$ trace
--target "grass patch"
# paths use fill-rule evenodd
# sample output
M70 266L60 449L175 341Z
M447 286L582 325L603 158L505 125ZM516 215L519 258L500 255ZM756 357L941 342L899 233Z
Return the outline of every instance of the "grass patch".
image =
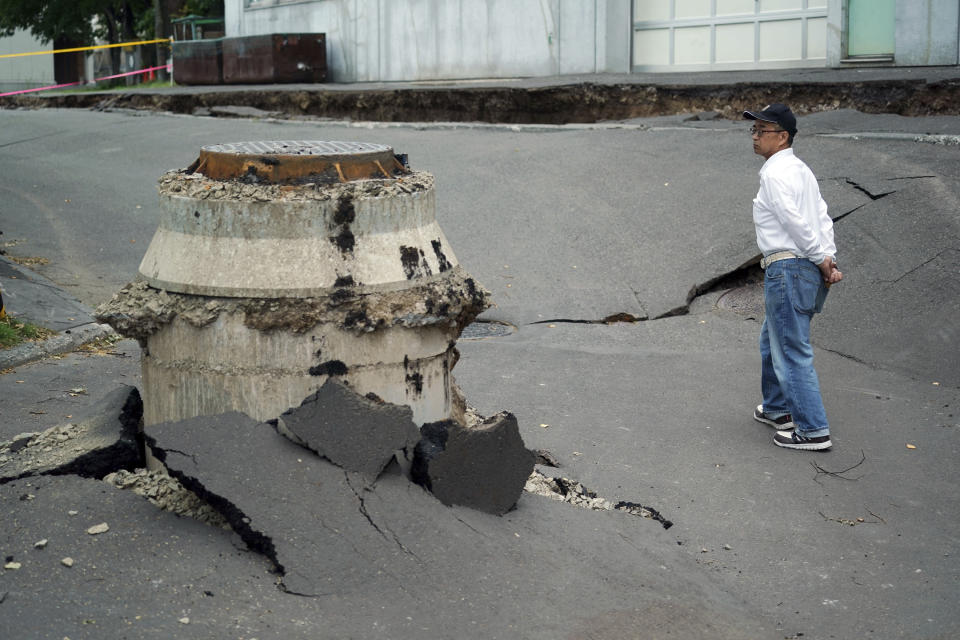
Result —
M56 332L34 325L22 320L17 319L8 315L0 319L0 349L10 348L19 344L25 341L32 341L43 340L53 336Z
M66 88L56 91L59 93L84 93L114 91L127 91L148 90L162 88L169 88L179 86L175 83L171 83L168 79L167 81L156 80L128 85L121 80L113 82L104 81L91 85L87 85L76 87Z

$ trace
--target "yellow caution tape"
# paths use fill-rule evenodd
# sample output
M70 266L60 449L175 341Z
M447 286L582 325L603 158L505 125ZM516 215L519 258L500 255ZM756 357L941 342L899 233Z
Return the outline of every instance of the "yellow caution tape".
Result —
M74 52L130 46L151 44L165 42L172 43L173 39L172 37L151 40L110 44L71 48L55 50L8 54L1 54L0 58L8 58L38 55L52 54Z

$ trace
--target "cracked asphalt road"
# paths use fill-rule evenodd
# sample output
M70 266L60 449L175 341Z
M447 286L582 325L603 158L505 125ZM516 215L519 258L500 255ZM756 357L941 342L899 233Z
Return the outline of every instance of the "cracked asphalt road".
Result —
M750 418L759 387L756 320L714 307L722 292L695 293L757 258L749 209L762 159L752 155L744 123L724 121L687 122L680 116L630 121L624 128L422 127L362 128L333 123L224 120L144 114L44 110L0 112L2 227L10 256L45 256L51 263L36 270L93 306L131 279L156 226L155 181L166 169L188 165L202 144L261 139L342 139L387 143L437 177L438 219L461 263L490 290L497 305L483 316L519 327L508 336L460 342L463 356L455 372L469 402L488 416L502 409L516 413L527 446L550 451L564 465L553 473L578 480L609 500L640 501L675 524L667 533L654 523L617 551L589 533L597 515L558 505L516 514L532 534L565 527L578 543L533 545L509 557L518 564L550 558L554 572L583 593L616 565L610 554L631 553L641 582L660 585L655 560L663 553L683 576L750 605L775 637L940 638L960 633L953 606L960 596L960 572L956 552L960 362L957 352L960 163L956 145L914 141L915 134L960 135L956 117L909 118L838 111L802 117L795 151L814 169L837 224L839 260L846 277L813 325L817 362L836 442L833 452L814 457L773 448L768 430ZM29 411L58 393L30 389L31 380L82 380L92 396L130 369L72 356L0 375L1 438L52 418ZM538 628L523 603L545 616L551 598L536 595L536 582L526 584L494 629L503 634L620 637L643 618L604 590L568 618L569 628ZM562 555L583 548L601 570L580 576L562 573ZM546 319L597 320L620 312L649 320L631 324L534 323ZM351 598L336 615L334 629L350 632L362 628L344 612L370 603ZM867 459L848 479L820 476L810 463L841 471L861 459ZM286 620L310 617L272 594L269 601ZM242 603L256 600L263 569L240 590ZM494 625L498 599L489 597L477 615ZM264 631L247 609L238 628ZM449 570L475 570L482 553ZM490 637L489 633L457 628L457 636ZM464 608L450 622L470 624ZM193 604L203 616L213 616L210 606ZM492 535L475 517L470 526ZM395 622L394 635L412 629Z

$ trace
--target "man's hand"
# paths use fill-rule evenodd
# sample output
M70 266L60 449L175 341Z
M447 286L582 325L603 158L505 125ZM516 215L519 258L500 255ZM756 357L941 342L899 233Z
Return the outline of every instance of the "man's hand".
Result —
M831 285L841 281L844 275L838 269L832 257L828 256L818 265L825 282L828 287Z

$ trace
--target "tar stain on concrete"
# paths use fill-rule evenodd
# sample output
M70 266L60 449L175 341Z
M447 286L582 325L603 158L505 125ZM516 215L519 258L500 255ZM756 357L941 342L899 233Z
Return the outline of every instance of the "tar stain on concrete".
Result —
M340 376L348 374L348 368L346 364L339 360L329 360L309 369L309 374L313 376Z
M407 385L407 395L415 398L420 396L423 391L424 378L420 370L420 365L418 360L410 360L408 356L404 356L405 381Z
M439 269L441 273L453 267L442 250L442 243L440 239L431 240L431 245L438 261Z
M400 246L400 260L406 278L409 280L424 278L432 275L432 270L426 260L425 254L418 247Z

